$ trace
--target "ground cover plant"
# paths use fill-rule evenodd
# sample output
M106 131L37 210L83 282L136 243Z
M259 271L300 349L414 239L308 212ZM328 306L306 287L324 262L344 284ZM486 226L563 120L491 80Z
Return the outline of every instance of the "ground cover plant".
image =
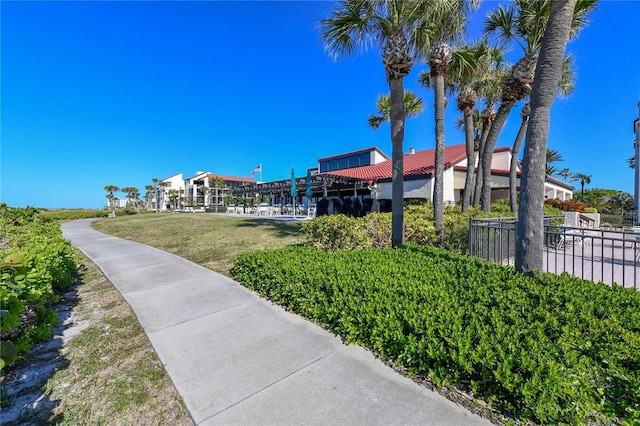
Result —
M240 255L232 272L240 282L275 302L328 328L346 340L370 348L395 365L404 366L411 374L425 374L438 386L445 384L466 387L497 410L510 413L520 419L548 424L566 423L576 424L594 421L634 424L640 417L640 294L634 290L600 285L565 275L557 276L525 277L511 268L461 256L437 248L410 246L405 248L330 252L307 247L297 247Z
M75 252L68 241L63 238L58 222L42 217L37 209L31 208L22 209L9 207L1 203L0 208L0 353L0 370L6 365L16 361L22 354L28 352L36 342L49 338L52 328L57 322L57 317L51 306L74 281L73 273L77 267L73 257Z

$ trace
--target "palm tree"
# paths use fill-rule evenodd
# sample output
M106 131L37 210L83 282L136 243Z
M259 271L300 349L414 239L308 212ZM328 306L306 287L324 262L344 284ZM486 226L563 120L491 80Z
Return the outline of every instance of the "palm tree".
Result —
M435 167L433 200L434 212L434 222L439 241L443 236L444 210L444 195L443 184L445 147L444 114L446 106L445 87L445 77L448 72L452 59L452 50L449 44L457 41L465 31L468 14L474 10L480 2L476 0L469 1L463 0L447 0L439 3L441 7L433 9L431 20L436 25L432 25L430 37L422 40L421 49L426 54L434 92L435 103L435 138L436 142L435 155Z
M556 96L558 85L561 78L566 47L570 38L575 18L576 4L578 0L557 0L552 2L540 52L540 66L536 71L531 100L531 115L526 138L520 194L521 199L516 230L516 242L515 265L517 270L530 275L543 269L543 248L544 232L543 219L545 164L551 106Z
M167 193L168 197L170 201L170 205L173 210L175 210L180 207L179 206L182 196L181 191L177 189L170 189Z
M129 187L126 187L119 189L126 194L126 202L127 206L133 207L136 212L140 213L138 202L139 192L138 188L133 186Z
M500 97L502 88L502 82L509 73L500 66L492 70L493 71L482 80L479 93L485 105L480 115L482 128L480 142L477 147L477 150L479 158L477 170L475 174L475 182L473 194L473 206L480 205L483 182L484 182L483 163L482 159L487 138L493 122L496 116L495 106Z
M571 180L574 181L578 181L579 179L581 186L581 198L584 199L584 187L585 185L590 183L591 181L591 175L588 175L579 173L575 173L571 175Z
M198 187L198 192L200 192L202 194L203 198L203 207L206 206L207 196L209 193L210 195L210 188L209 188L206 186L203 185Z
M225 180L220 177L214 176L216 177L209 177L208 181L209 187L215 190L215 203L216 207L218 206L219 194L219 189L225 187Z
M388 122L390 119L390 112L391 108L389 95L380 95L377 100L376 104L378 113L380 115L370 115L368 119L368 124L372 129L376 130L384 123ZM417 116L424 110L424 101L413 92L405 89L404 98L405 118L411 118Z
M152 185L145 185L145 189L146 191L145 195L146 205L146 209L149 210L152 208L152 200L154 195L155 187Z
M564 168L558 172L558 175L564 178L564 181L567 182L567 178L571 177L572 175L572 174L568 168Z
M517 175L517 156L520 150L528 126L530 111L530 105L528 103L523 106L521 113L521 124L514 143L510 163L509 188L509 194L510 208L512 212L517 212L517 193L516 189Z
M160 181L158 184L159 191L159 196L156 200L156 204L158 209L161 209L160 204L160 200L162 200L162 204L164 205L165 201L165 190L168 185L168 183L164 181Z
M467 170L462 200L462 211L466 212L472 203L473 190L475 178L476 153L480 145L481 137L478 131L481 123L479 110L474 110L479 95L484 92L488 82L492 79L495 72L500 68L503 61L504 50L500 47L491 47L485 39L481 42L467 46L462 46L453 50L450 71L448 77L450 81L449 87L451 94L457 93L457 108L463 115L463 127L465 136L467 160ZM422 77L427 73L422 73Z
M158 211L158 178L152 178L153 188L154 194L153 199L154 197L154 207L156 214Z
M342 0L337 8L332 10L329 18L321 21L321 36L329 53L335 58L351 55L357 50L372 44L382 49L382 59L385 69L390 91L390 115L392 150L392 246L398 246L404 243L403 156L404 124L405 119L403 78L408 75L413 65L415 53L413 41L420 31L421 25L416 25L422 17L422 1L409 2L402 0Z
M495 34L506 43L515 42L522 48L524 54L512 68L510 75L504 80L501 99L501 103L484 147L483 158L483 182L481 202L483 211L490 211L491 183L490 167L494 148L498 137L510 112L516 101L521 100L529 96L538 60L538 52L542 45L543 36L546 28L552 2L548 0L544 1L516 0L508 6L500 6L495 10L489 13L485 21L485 31L488 35ZM569 36L572 40L586 23L586 14L593 10L596 0L582 0L574 6ZM563 85L560 77L556 82L557 87ZM559 69L563 71L564 57Z
M113 185L108 185L104 187L104 191L108 192L107 197L109 201L109 208L114 211L114 203L113 205L114 197L114 192L116 192L120 191L120 187Z
M553 175L558 173L558 170L555 166L549 165L554 163L564 161L562 156L557 150L553 149L546 149L546 175Z

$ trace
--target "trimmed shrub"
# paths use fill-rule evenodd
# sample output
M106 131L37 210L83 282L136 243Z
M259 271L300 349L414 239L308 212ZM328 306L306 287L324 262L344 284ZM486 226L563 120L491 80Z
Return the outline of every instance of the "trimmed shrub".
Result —
M348 252L327 252L308 247L256 252L239 256L232 271L234 277L252 290L328 328L346 340L369 348L396 365L403 366L412 374L426 374L438 387L447 382L467 389L496 409L513 413L520 419L545 424L603 422L632 423L640 417L640 293L634 290L597 284L564 274L529 277L517 273L515 269L429 247L406 246L401 248L364 250Z

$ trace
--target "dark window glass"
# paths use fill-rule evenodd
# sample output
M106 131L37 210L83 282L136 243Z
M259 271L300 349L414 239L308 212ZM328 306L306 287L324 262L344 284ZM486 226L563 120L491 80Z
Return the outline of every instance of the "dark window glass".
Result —
M370 153L368 152L366 153L360 154L360 164L361 166L370 165Z
M331 160L329 164L329 171L337 170L338 168L338 161L336 160Z
M320 171L323 172L327 172L329 168L329 166L328 162L321 162L320 165Z
M341 157L338 161L338 169L344 169L348 167L348 158L346 157L342 158Z

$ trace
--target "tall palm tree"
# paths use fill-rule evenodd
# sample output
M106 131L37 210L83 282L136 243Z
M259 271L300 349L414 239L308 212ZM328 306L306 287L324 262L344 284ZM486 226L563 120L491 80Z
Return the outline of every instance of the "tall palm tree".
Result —
M575 17L577 0L556 0L552 2L540 52L540 66L536 71L531 98L531 115L526 137L521 184L520 204L516 229L516 242L515 265L517 270L526 274L533 274L543 269L544 230L543 219L545 165L551 106L556 96L558 85L561 78L566 47L570 38Z
M157 214L158 210L158 182L159 182L158 178L152 178L153 187L154 195L153 194L154 202L154 209Z
M517 212L517 193L516 189L517 175L517 163L518 161L517 156L521 148L521 146L525 136L529 120L530 110L530 105L528 103L523 106L521 113L521 117L522 121L513 146L511 159L510 162L509 189L509 196L510 208L512 212Z
M528 0L515 0L511 5L501 6L489 13L485 21L485 33L489 35L495 34L500 39L507 43L516 43L523 49L523 55L513 67L510 74L503 83L503 87L500 106L484 147L483 158L483 184L481 200L483 211L490 211L491 183L490 166L495 145L498 137L515 102L523 99L529 96L538 61L538 52L542 45L543 36L546 28L552 4L551 0L532 1ZM574 6L569 36L572 40L586 23L586 16L594 7L596 0L581 0ZM555 83L561 86L561 77ZM562 70L564 59L559 68Z
M392 246L398 246L404 243L403 156L404 124L405 119L403 78L408 75L413 65L416 52L413 48L415 39L424 27L416 24L423 18L422 2L418 1L410 2L402 0L342 0L337 8L331 10L330 17L321 21L321 36L329 53L335 58L351 55L357 50L376 44L382 51L382 59L385 69L390 91L390 115L392 150Z
M477 8L479 1L475 0L447 0L439 2L440 7L433 10L431 20L436 25L431 25L431 32L430 37L423 39L420 47L426 55L434 91L435 137L436 144L435 151L435 167L433 200L434 212L434 222L439 241L443 238L444 208L444 188L443 184L445 147L444 114L446 106L445 87L445 78L448 72L452 59L452 51L450 44L458 41L465 31L468 14Z
M215 176L217 177L209 177L208 182L210 188L214 190L215 198L215 203L216 207L218 206L219 194L219 190L225 187L225 182L223 178Z
M446 86L451 88L451 94L457 94L457 108L463 114L463 118L467 160L467 170L462 200L462 212L467 211L472 202L473 190L475 179L476 154L479 147L481 138L477 131L478 127L481 123L480 112L476 110L476 114L474 118L474 108L479 97L485 90L488 81L494 78L493 74L502 66L504 51L500 46L489 46L488 41L484 40L479 43L461 46L454 49L448 78L451 82Z
M168 183L164 181L160 181L158 184L158 188L159 196L156 202L158 209L162 209L165 207L160 207L160 200L164 206L165 202L165 191L168 185Z
M372 129L376 130L384 123L388 122L390 119L390 112L391 108L389 95L380 95L377 100L376 104L378 115L371 114L368 119L368 124ZM424 101L412 91L406 90L404 92L404 105L406 118L411 118L420 114L424 108Z
M140 214L139 203L138 197L140 193L137 187L130 186L132 187L124 187L120 189L126 196L126 202L127 206L133 207L136 212Z
M568 168L564 168L558 172L558 175L564 178L564 181L567 182L567 178L568 178L572 176L572 174Z
M521 112L522 121L514 143L510 167L509 193L510 197L510 206L512 213L517 211L516 189L517 177L517 156L521 148L522 142L526 133L529 121L530 105L527 103ZM573 70L573 56L567 55L564 60L561 78L559 83L557 96L564 98L568 97L575 90L575 74ZM557 173L557 168L548 164L564 161L561 155L555 150L547 149L547 166L546 175L552 175Z
M108 193L107 197L109 201L109 208L114 211L114 202L113 204L114 198L114 192L116 192L120 191L120 187L113 185L105 185L104 190Z
M558 173L558 168L551 164L564 161L563 157L557 150L553 149L546 149L546 175L553 175Z
M146 191L145 195L146 205L146 209L149 210L151 209L153 204L152 203L154 195L155 188L154 185L145 185L145 189Z
M494 120L496 116L495 106L500 98L502 87L502 82L509 72L500 66L492 70L492 72L483 79L479 93L485 106L481 112L480 116L481 120L481 133L480 142L477 147L477 150L479 158L477 170L475 174L475 182L473 194L473 205L476 206L480 204L484 176L483 171L483 161L484 147Z
M591 175L588 175L579 173L575 173L571 175L571 180L574 181L578 181L579 179L581 186L581 198L584 199L584 187L585 185L590 183L591 181Z

